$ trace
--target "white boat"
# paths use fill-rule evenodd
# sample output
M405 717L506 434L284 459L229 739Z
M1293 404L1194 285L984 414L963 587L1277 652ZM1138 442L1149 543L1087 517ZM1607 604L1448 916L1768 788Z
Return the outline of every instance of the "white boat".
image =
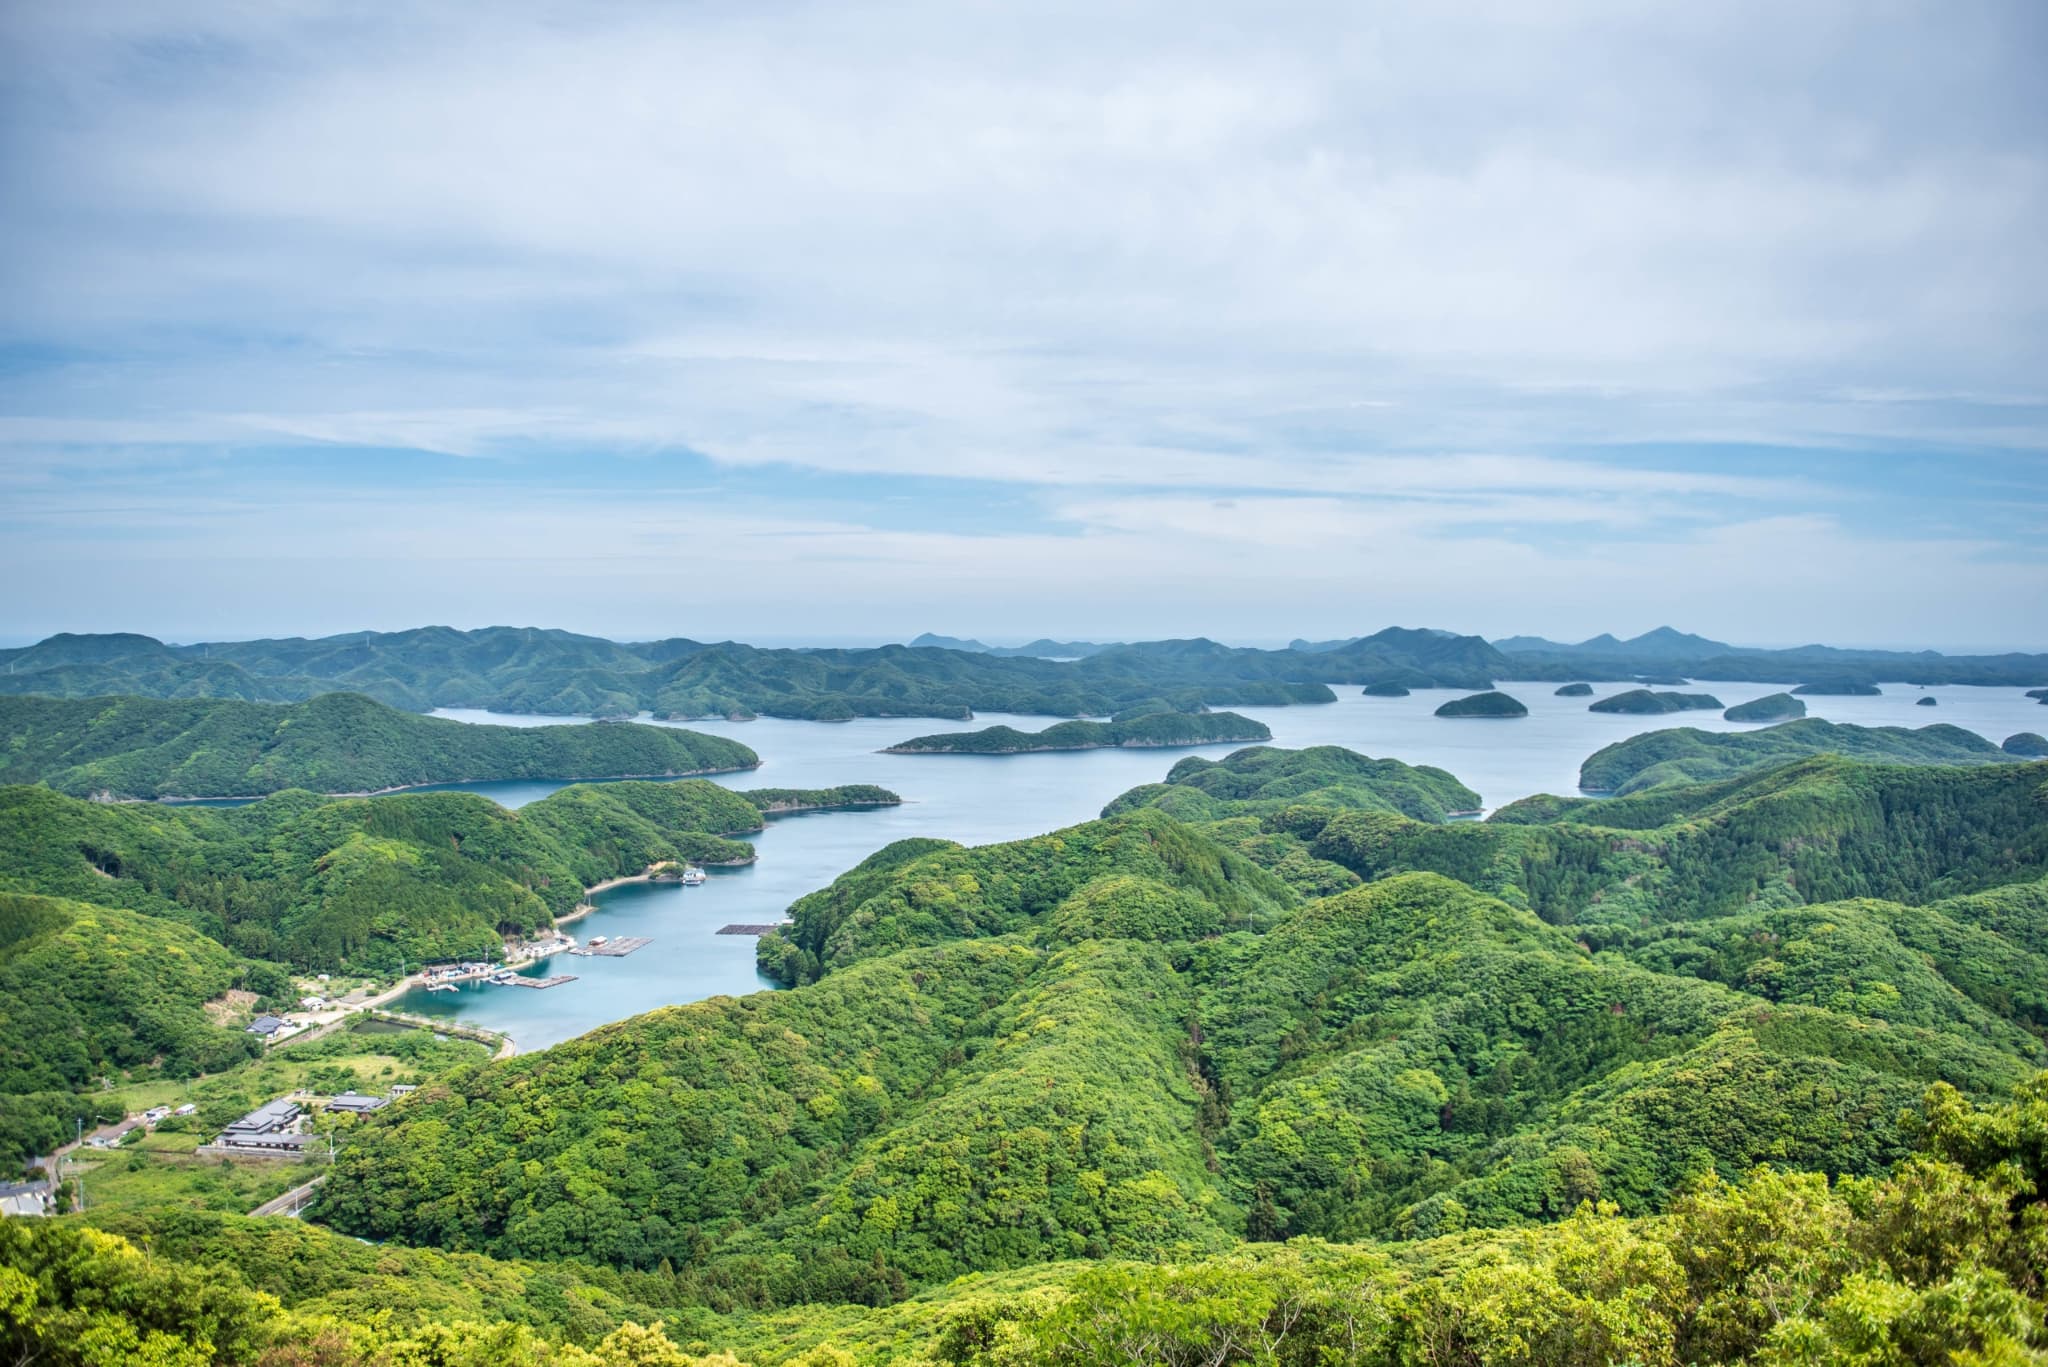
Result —
M692 866L685 869L681 877L682 885L691 886L703 884L707 879L707 875L703 869Z
M437 982L428 985L426 990L431 993L438 992L455 992L459 990L455 983Z

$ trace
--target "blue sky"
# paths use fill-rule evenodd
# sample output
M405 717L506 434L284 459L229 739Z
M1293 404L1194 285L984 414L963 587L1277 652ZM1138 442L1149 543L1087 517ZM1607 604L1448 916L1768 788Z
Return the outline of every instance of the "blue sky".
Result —
M2048 12L2034 3L1206 5L186 5L107 3L0 10L0 636L130 628L177 639L517 621L634 637L900 639L924 628L985 637L1338 636L1398 623L1573 637L1670 623L1734 641L2048 646L2048 94L2038 76Z

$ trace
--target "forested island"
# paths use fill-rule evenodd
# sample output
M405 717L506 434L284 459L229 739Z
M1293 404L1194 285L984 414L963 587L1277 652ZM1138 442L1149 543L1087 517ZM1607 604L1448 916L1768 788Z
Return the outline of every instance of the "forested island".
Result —
M1063 722L1034 733L1000 725L977 730L921 736L887 747L884 754L1008 754L1112 748L1163 748L1270 740L1272 731L1262 723L1228 712L1148 711L1126 719L1103 722L1084 720Z
M1723 714L1726 720L1745 723L1754 722L1769 723L1802 718L1807 715L1807 706L1802 700L1783 691L1729 707Z
M1835 680L1800 684L1791 691L1799 696L1879 696L1883 690L1871 683Z
M1384 698L1394 698L1410 696L1411 692L1409 688L1398 682L1385 681L1367 684L1362 691L1362 696Z
M1554 691L1554 696L1563 697L1582 697L1591 696L1594 691L1590 683L1580 682L1573 682L1562 685Z
M900 805L902 800L896 793L876 785L854 784L819 790L776 788L741 790L739 794L751 803L765 816Z
M1434 715L1446 718L1519 718L1528 716L1526 705L1507 694L1497 691L1490 691L1446 702L1436 709Z
M2027 759L2048 757L2048 739L2036 733L2016 733L2006 739L2000 747L2005 753Z
M1941 724L1921 728L1867 727L1806 718L1747 733L1715 733L1685 728L1641 734L1607 746L1588 758L1581 767L1580 784L1585 791L1624 794L1668 783L1697 783L1728 777L1812 754L1835 754L1888 764L1955 765L1994 763L2010 758L1998 746L1963 728Z
M1689 710L1720 710L1723 706L1719 699L1707 694L1691 694L1672 691L1657 691L1641 688L1618 693L1589 705L1590 712L1644 715L1654 715Z
M738 742L670 727L624 724L523 727L476 725L406 713L354 693L325 693L303 703L288 705L221 700L0 697L0 783L41 783L63 793L121 799L247 797L300 788L330 794L365 794L419 785L494 780L648 778L730 772L757 767L758 755Z

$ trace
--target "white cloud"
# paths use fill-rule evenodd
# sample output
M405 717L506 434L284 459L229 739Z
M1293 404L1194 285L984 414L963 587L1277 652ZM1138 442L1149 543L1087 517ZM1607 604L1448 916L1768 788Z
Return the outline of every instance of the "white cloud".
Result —
M356 6L305 0L288 6L10 6L0 36L22 58L0 76L0 279L7 336L68 360L0 379L0 479L10 491L63 490L65 464L162 444L182 468L210 451L376 445L456 456L689 449L748 476L772 468L1013 484L1073 536L1022 525L1003 538L874 531L870 514L741 538L737 509L692 540L795 546L844 570L834 589L892 594L1082 592L1115 575L1227 611L1237 592L1342 598L1344 573L1453 607L1450 589L1522 599L1574 592L1608 554L1555 549L1576 528L1640 555L1634 586L1709 609L1766 512L1830 517L1767 555L1881 633L1900 600L1869 597L1843 564L1887 581L1899 554L1964 586L2022 541L1978 546L1896 526L1933 514L1967 524L1960 478L1925 507L1808 464L1720 468L1620 447L1714 441L1830 452L1913 445L2008 463L2048 447L2048 266L2037 241L2048 207L2036 6L1753 2L1649 9L1618 3L1229 7L899 4ZM561 524L555 491L443 506L434 543L490 553ZM77 499L16 503L14 526L77 524L112 506L196 526L204 509L105 494L81 476ZM278 530L227 505L215 544L224 556L291 558L321 537ZM282 511L318 527L353 505L321 488ZM402 535L368 521L346 540L404 560ZM629 553L632 537L606 537L590 563ZM1289 568L1288 545L1318 545L1319 564ZM1086 567L1068 587L1032 559Z

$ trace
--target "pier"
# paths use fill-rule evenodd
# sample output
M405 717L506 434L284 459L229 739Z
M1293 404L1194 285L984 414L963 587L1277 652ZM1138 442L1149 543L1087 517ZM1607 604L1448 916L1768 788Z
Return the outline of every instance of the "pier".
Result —
M571 950L571 954L582 956L623 957L651 943L651 939L646 937L618 937L601 944L591 944Z
M776 923L730 924L719 929L715 934L724 935L743 935L762 936L779 930L793 923L785 921Z
M569 974L557 974L542 978L513 977L508 979L494 979L493 982L497 985L526 988L540 990L554 987L576 980L576 976Z

